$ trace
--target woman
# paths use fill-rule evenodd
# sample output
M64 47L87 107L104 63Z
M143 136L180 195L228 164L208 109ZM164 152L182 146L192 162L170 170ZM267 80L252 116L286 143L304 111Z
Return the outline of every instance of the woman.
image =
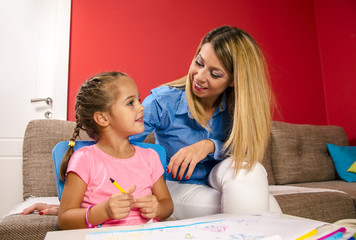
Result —
M268 81L268 73L264 57L261 50L255 40L245 31L229 26L222 26L211 31L204 37L199 46L192 62L187 76L152 90L150 95L142 102L145 109L145 131L129 139L133 141L142 141L150 132L154 131L156 143L160 144L166 148L168 163L167 170L168 174L167 184L174 203L174 209L173 218L180 219L219 213L234 213L245 214L265 212L281 212L277 202L268 192L267 174L261 163L267 146L270 134L271 118L270 104L271 100L271 91Z
M268 80L267 69L263 55L255 40L248 33L234 27L224 26L213 30L206 35L201 42L189 69L187 76L152 90L150 95L142 102L145 109L145 131L141 134L133 136L129 140L142 141L150 132L155 131L155 142L165 147L169 163L167 169L168 174L167 182L175 207L173 217L179 219L218 213L253 213L271 211L280 212L280 208L274 198L268 193L268 184L266 171L261 164L268 142L270 134L271 116L270 110L271 92Z

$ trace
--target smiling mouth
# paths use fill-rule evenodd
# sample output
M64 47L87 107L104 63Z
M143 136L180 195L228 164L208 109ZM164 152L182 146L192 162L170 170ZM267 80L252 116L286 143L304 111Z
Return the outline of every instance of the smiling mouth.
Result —
M193 83L195 89L199 91L204 91L202 90L208 89L200 85L195 81Z

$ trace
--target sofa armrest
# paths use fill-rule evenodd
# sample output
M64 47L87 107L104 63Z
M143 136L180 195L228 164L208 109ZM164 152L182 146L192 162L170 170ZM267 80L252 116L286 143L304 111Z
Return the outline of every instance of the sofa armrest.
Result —
M33 240L44 239L48 231L56 231L60 230L58 224L58 216L53 216L34 214L25 215L15 214L16 215L11 215L4 218L0 221L0 239L5 240L21 239L26 240Z

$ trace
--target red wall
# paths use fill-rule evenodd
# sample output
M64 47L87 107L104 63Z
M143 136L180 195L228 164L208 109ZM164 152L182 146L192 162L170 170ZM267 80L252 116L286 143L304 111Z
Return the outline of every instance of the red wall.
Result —
M330 112L326 105L323 77L321 67L318 37L320 33L316 28L314 5L313 1L307 0L275 0L271 1L259 0L197 0L193 1L171 0L132 1L116 0L72 0L72 15L69 82L68 120L74 120L74 106L76 93L81 83L90 76L105 71L118 70L128 73L138 84L142 99L148 95L150 89L186 74L190 63L201 38L211 29L225 24L237 26L247 31L260 43L268 62L272 80L272 85L275 92L281 113L276 119L293 123L326 124L331 117ZM323 0L315 4L318 11ZM340 0L332 0L335 5ZM323 21L322 16L318 20Z
M356 145L356 100L355 96L356 90L356 0L344 0L340 1L328 0L315 0L315 8L322 67L323 78L325 86L327 115L329 124L343 126L349 138L351 145Z

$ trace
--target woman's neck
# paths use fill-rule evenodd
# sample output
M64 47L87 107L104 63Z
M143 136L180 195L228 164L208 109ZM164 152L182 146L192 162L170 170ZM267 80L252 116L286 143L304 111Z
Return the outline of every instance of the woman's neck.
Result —
M200 99L201 106L202 106L207 117L207 119L210 119L214 113L216 109L219 105L220 103L221 97L217 97L216 99L210 99L206 100L204 99Z

